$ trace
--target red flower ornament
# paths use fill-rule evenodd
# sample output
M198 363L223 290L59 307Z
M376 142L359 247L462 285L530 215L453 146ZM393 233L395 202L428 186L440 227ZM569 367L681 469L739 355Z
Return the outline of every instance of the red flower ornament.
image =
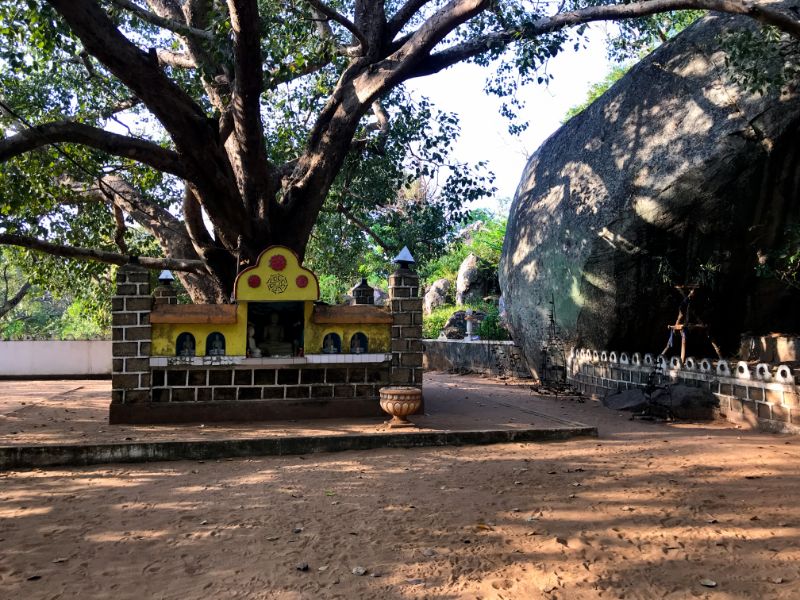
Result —
M286 257L280 254L276 254L270 258L269 263L271 268L276 271L281 271L286 267L287 263Z
M302 288L306 288L309 282L308 277L304 275L300 275L296 277L295 284L296 282L297 287Z
M250 288L258 288L261 284L261 280L260 276L256 275L252 275L248 277L247 282Z

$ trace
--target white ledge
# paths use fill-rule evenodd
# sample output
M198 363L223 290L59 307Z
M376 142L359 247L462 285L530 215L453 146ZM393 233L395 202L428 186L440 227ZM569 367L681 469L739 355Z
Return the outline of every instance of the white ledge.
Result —
M378 363L391 360L392 355L388 353L366 353L362 354L319 354L307 355L305 358L309 364L329 364Z
M388 353L366 353L364 354L314 354L303 357L288 357L284 358L272 357L250 358L243 356L208 356L182 357L178 356L162 357L150 357L150 367L214 367L231 366L254 367L283 366L314 364L356 364L379 363L391 360L392 355Z

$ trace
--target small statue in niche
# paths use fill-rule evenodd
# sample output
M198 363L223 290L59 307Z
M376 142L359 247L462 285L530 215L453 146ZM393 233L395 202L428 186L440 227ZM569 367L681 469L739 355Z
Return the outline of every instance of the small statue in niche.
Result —
M206 353L210 356L225 356L225 348L224 337L219 333L215 333L210 336L209 342L209 346Z
M188 333L183 333L178 338L178 350L177 355L183 357L191 357L195 356L195 344L193 336Z
M257 345L255 339L255 326L251 323L248 324L247 333L248 336L247 341L247 349L249 357L258 358L262 357L261 351Z
M367 340L366 336L362 333L357 333L352 336L350 344L350 352L354 354L361 354L367 352Z
M340 353L340 348L337 343L338 341L338 336L332 333L328 333L324 338L322 352L328 354Z

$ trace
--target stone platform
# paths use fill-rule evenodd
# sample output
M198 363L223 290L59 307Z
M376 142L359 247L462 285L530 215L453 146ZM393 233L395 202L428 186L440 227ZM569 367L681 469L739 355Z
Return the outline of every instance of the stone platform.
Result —
M85 380L46 381L0 381L0 469L64 465L230 457L234 456L298 454L386 447L410 447L562 440L577 436L597 436L597 428L574 421L571 414L564 414L562 403L553 397L534 395L528 385L511 386L499 381L434 373L425 375L426 414L412 417L417 427L401 430L388 430L383 418L331 419L235 423L160 425L108 425L111 386L109 381Z

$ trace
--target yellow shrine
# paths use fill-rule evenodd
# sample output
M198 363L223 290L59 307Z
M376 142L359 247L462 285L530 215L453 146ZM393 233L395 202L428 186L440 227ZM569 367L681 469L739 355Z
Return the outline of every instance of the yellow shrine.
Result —
M273 245L262 252L254 265L240 272L235 282L232 304L208 305L156 304L150 316L152 343L152 356L173 357L213 357L232 356L244 358L281 359L323 355L381 353L390 352L392 315L384 308L371 305L330 305L319 303L319 284L315 273L301 265L297 256L290 248Z

